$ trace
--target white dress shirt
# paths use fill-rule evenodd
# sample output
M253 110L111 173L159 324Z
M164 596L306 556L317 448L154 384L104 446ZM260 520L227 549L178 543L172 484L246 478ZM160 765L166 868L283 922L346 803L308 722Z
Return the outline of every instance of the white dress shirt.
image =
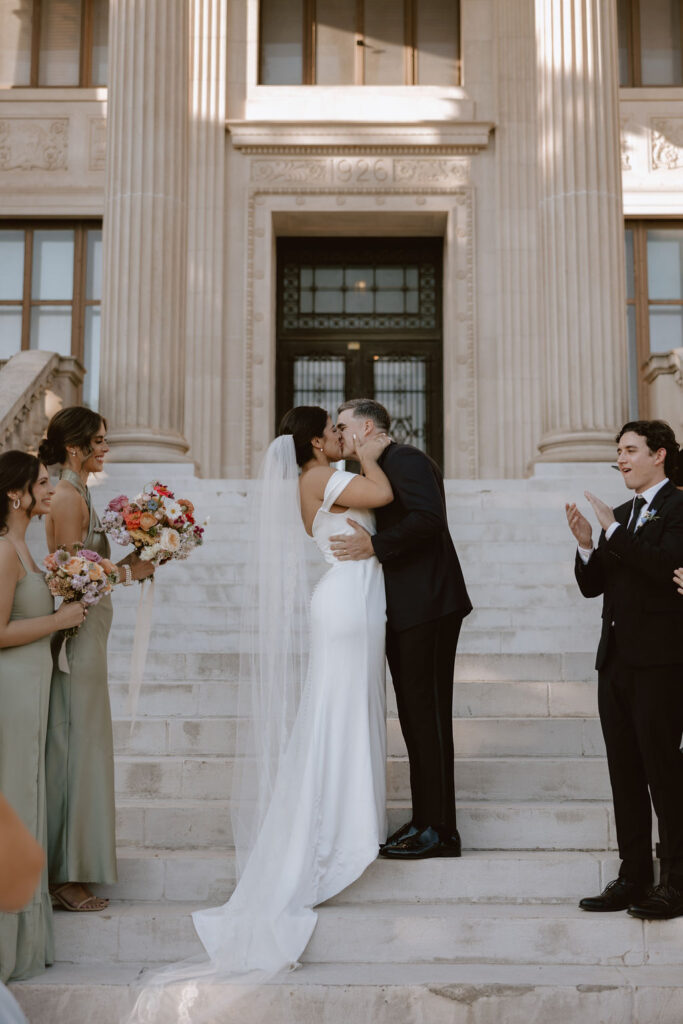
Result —
M663 486L669 481L667 477L641 493L640 497L645 498L645 504L641 506L636 530L641 526L647 514L656 495ZM577 547L580 558L586 564L594 551L594 547L588 548ZM616 530L620 527L620 523L614 521L605 532L606 539L609 540ZM632 509L627 526L630 524L633 514L633 506ZM634 495L633 501L635 504L635 500L638 495Z

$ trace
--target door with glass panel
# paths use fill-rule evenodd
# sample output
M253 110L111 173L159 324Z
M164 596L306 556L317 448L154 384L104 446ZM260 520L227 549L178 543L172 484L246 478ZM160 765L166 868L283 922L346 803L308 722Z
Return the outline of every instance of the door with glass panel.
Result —
M277 422L288 408L300 404L321 405L334 416L339 403L352 397L372 397L387 407L392 419L392 435L397 441L413 444L441 462L443 449L442 349L441 312L442 239L392 238L345 239L285 238L278 242L278 319L276 413Z
M0 227L0 364L19 351L36 348L76 357L86 369L82 399L89 407L96 408L98 403L102 228L98 222L37 221L33 222L3 221Z

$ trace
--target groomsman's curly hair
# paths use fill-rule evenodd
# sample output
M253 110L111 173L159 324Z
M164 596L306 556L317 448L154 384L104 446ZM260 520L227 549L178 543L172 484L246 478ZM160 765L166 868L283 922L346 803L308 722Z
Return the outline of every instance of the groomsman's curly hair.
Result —
M664 469L667 476L672 482L676 483L677 479L679 459L679 449L673 429L664 420L639 420L626 423L615 438L617 445L625 433L632 432L645 438L649 450L654 453L663 448L666 450Z
M391 422L389 414L385 407L375 400L363 398L347 400L339 405L337 410L338 414L347 410L352 410L354 417L362 419L371 419L380 430L385 432L389 431Z

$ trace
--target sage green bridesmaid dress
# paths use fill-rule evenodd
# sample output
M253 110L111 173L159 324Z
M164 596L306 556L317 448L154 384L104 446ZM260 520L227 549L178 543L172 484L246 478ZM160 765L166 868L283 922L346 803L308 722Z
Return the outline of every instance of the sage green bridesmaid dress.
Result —
M50 637L46 636L29 644L0 649L0 790L37 841L46 849L47 843L45 750L52 665ZM28 906L18 913L0 913L0 981L28 979L42 972L53 960L52 912L46 866L39 886ZM54 602L42 573L34 571L18 554L26 575L17 582L10 619L17 620L51 615L54 611Z
M112 726L107 674L107 642L113 614L111 596L105 596L88 613L76 636L67 640L66 651L70 671L68 675L57 668L56 657L61 638L57 634L52 642L55 661L52 678L46 752L47 784L49 876L52 886L68 882L114 884L117 880L115 840L114 767ZM90 493L76 473L64 468L60 478L75 487L87 503L90 515L89 528L83 545L106 558L110 557L110 547L92 503Z

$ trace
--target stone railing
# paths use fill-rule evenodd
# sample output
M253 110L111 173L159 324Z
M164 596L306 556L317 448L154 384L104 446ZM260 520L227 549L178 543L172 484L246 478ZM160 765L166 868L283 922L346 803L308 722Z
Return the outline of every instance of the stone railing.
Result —
M0 366L0 452L15 448L32 451L36 450L51 416L62 407L76 403L85 372L83 366L76 358L40 350L30 350L17 353Z
M649 388L649 410L651 418L663 419L671 425L675 432L679 445L683 445L683 348L678 348L666 353L652 355L645 365L644 378Z

